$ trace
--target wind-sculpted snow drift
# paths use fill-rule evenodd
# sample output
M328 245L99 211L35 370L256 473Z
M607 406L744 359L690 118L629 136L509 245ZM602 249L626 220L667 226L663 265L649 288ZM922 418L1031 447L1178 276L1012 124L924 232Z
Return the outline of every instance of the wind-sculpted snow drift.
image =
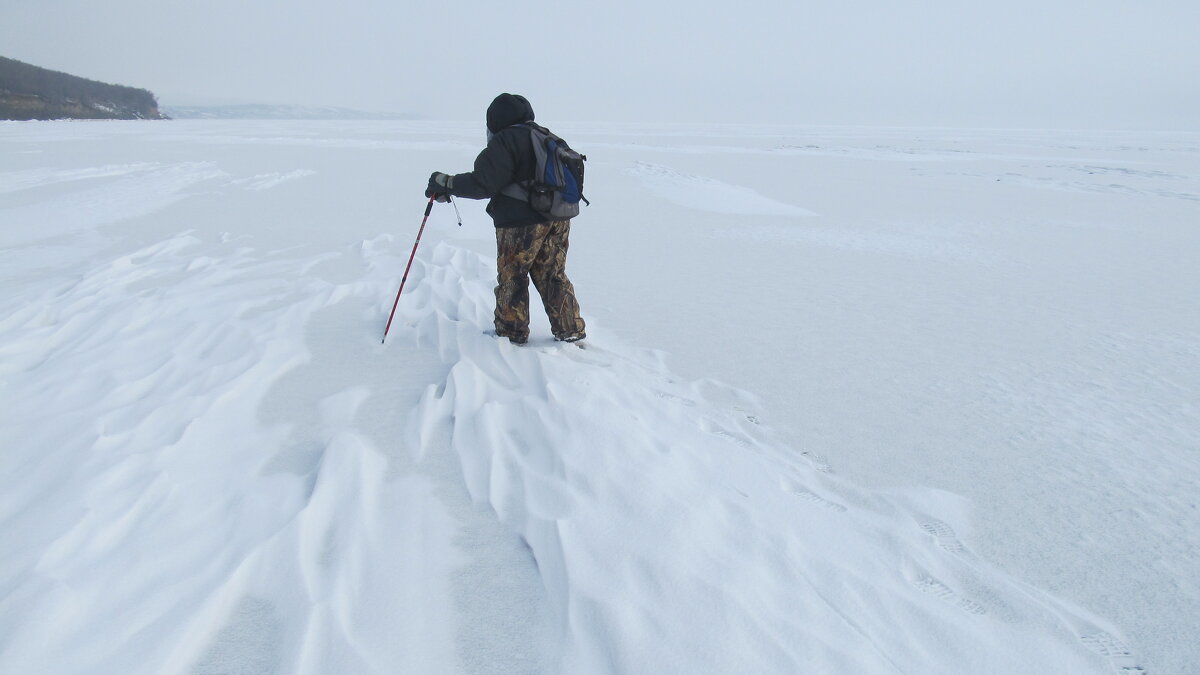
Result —
M417 320L418 336L437 345L450 370L447 382L426 392L416 417L415 445L424 454L454 448L472 499L485 503L529 545L545 588L554 647L549 660L554 672L1016 672L1024 670L1085 671L1100 665L1078 649L1079 640L1116 639L1061 604L999 574L970 554L944 520L967 519L956 497L931 491L873 493L838 480L827 465L807 453L773 443L749 395L709 381L683 382L672 376L655 354L627 350L602 332L582 349L547 342L522 349L481 335L491 317L490 266L475 255L441 245L434 255L434 274L417 303L434 310Z
M262 254L233 240L209 241L194 233L175 237L93 268L76 281L6 305L0 331L9 407L0 413L19 452L4 458L0 515L6 542L0 562L0 671L61 673L728 672L934 673L1085 672L1136 665L1111 628L989 567L957 537L970 521L959 499L934 490L871 492L840 479L820 457L775 440L753 397L714 382L676 379L656 354L627 348L600 326L583 347L536 340L520 348L490 336L493 266L479 255L444 243L417 259L387 347L375 344L408 243L384 235L336 258L360 257L358 278L335 284L310 272L328 261Z

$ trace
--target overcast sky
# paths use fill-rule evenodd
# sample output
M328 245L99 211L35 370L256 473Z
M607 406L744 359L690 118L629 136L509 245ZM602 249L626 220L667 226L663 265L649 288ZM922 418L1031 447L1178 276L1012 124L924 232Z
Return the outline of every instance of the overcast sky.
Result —
M296 103L406 112L437 119L481 119L486 104L501 90L526 94L543 120L667 121L1096 128L1200 129L1200 0L822 0L739 0L721 3L633 0L539 2L353 0L0 0L0 55L94 79L151 89L164 106L203 103Z

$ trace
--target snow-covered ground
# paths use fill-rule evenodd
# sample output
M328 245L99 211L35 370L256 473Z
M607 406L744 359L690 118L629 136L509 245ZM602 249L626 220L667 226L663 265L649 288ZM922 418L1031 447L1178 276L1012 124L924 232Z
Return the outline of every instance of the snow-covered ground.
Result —
M482 123L177 121L162 123L0 123L0 672L25 673L709 673L1190 673L1200 661L1200 263L1200 134L554 124L588 158L588 207L574 225L570 270L590 329L585 348L553 343L543 316L521 349L490 337L493 232L479 202L436 206L386 346L379 340L425 204L421 191L431 170L464 171L483 142Z

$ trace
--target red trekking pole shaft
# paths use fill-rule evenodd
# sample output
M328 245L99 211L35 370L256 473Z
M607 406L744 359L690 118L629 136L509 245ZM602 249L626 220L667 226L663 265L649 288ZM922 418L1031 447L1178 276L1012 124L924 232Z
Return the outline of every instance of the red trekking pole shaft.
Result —
M430 198L425 211L415 242L398 291L388 321L386 325L381 344L385 342L393 320L398 303L414 259L425 226L432 209L436 196Z

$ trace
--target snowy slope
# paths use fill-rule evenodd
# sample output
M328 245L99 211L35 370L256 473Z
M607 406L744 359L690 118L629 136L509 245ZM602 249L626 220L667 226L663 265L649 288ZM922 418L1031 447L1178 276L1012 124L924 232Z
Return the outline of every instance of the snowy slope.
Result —
M1195 648L1176 640L1195 624L1197 528L1178 513L1195 494L1194 380L1171 380L1198 367L1195 336L1181 323L1159 351L1114 360L1140 369L1149 408L1133 407L1122 379L1105 386L1083 360L1047 368L1046 342L1030 335L1019 351L1039 389L1016 387L992 359L955 346L991 326L968 321L975 302L1011 319L1010 302L1079 320L1089 305L1031 302L1027 287L991 283L1016 241L980 234L987 225L925 222L924 205L873 229L862 211L834 219L846 175L880 177L883 162L917 181L934 166L945 212L991 196L970 179L1005 155L994 143L1045 154L1046 139L973 142L974 155L922 149L911 167L878 143L824 130L704 129L677 136L650 128L578 128L572 143L589 148L592 210L576 224L572 265L591 335L584 348L553 343L540 317L530 344L519 349L486 335L491 314L490 230L478 204L463 203L464 229L439 205L385 346L378 339L423 206L419 187L430 170L467 166L480 133L472 126L443 124L178 122L153 128L120 124L0 125L0 277L0 429L0 672L881 672L1180 672ZM1160 562L1148 572L1132 559L1083 560L1076 547L1035 544L1057 529L1054 518L1027 520L1025 505L996 506L978 483L1015 484L1012 445L962 425L997 424L970 408L960 420L926 426L926 452L963 443L935 481L918 463L854 452L864 434L905 439L895 411L867 415L894 387L909 390L913 407L935 394L991 404L997 416L1017 416L1029 447L1103 434L1081 454L1039 457L1050 480L1030 509L1061 514L1100 548L1120 521L1090 516L1093 479L1124 482L1102 509L1138 509L1152 534L1138 544ZM1197 251L1179 216L1193 211L1195 155L1180 153L1182 169L1144 160L1128 183L1152 201L1175 249ZM881 304L886 284L934 293L912 317L881 306L878 314L943 347L929 355L901 340L892 353L859 332L847 308ZM757 162L840 161L825 172L827 188L799 201L767 179L739 183L738 171ZM1146 421L1167 475L1141 477L1104 453L1123 423L1117 411ZM1129 620L1090 598L1140 574L1144 588L1127 593L1136 609L1159 609L1157 643L1129 637ZM1181 285L1124 293L1172 307L1191 278L1166 255L1157 260ZM914 262L974 281L949 288L903 276ZM982 374L935 384L916 358ZM1095 195L1090 178L1052 184L1054 194ZM1025 211L1049 219L1066 205L1031 201ZM818 267L825 261L857 260L851 278ZM811 300L823 273L843 294ZM838 339L853 358L807 351ZM942 311L965 314L968 329L934 320ZM1025 179L1020 188L1040 195L1049 181ZM1129 155L1092 142L1084 154ZM1058 574L1026 573L1031 557ZM1100 419L1109 427L1053 430ZM881 200L900 184L876 180ZM1109 220L1081 221L1090 237ZM1137 480L1160 492L1139 498ZM813 138L848 149L811 148Z

